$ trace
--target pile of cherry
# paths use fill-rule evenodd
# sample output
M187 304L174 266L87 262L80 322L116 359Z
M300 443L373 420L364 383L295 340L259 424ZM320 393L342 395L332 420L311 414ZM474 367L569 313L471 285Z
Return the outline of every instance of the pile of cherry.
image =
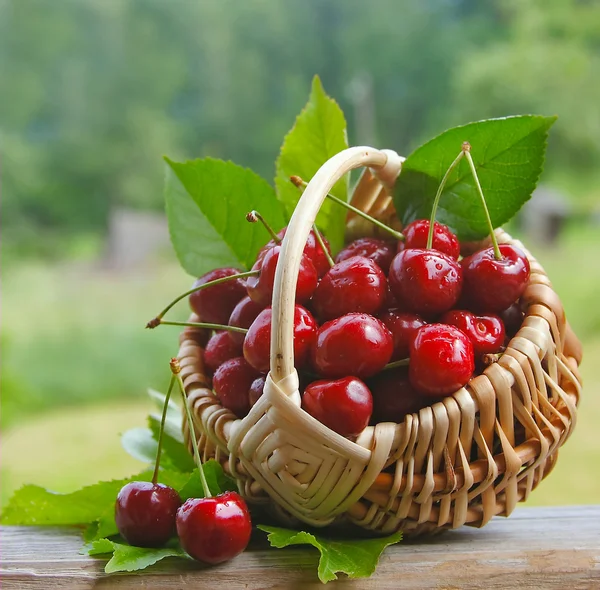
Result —
M500 352L523 321L518 301L528 282L530 270L526 255L517 247L506 244L485 248L461 259L459 241L447 227L435 221L431 248L427 248L430 220L417 220L405 227L402 241L361 238L349 244L331 261L328 242L311 230L300 264L294 318L294 356L301 383L302 408L331 429L346 437L358 435L367 425L385 421L401 423L405 416L457 391ZM229 267L213 270L196 281L193 292L189 298L192 310L205 322L220 327L206 342L204 361L221 404L242 419L262 394L270 362L271 307L275 271L285 227L260 251L252 271L239 278L240 271Z

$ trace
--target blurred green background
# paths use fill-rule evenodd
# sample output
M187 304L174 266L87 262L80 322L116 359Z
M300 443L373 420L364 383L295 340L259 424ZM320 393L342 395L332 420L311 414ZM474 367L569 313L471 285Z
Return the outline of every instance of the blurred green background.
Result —
M32 481L62 492L104 478L131 474L141 466L119 449L118 432L145 422L147 386L163 389L169 377L167 359L177 351L177 329L165 327L150 333L142 327L171 298L190 284L169 248L162 212L163 154L182 159L209 155L233 160L271 179L280 143L306 99L315 72L346 112L351 144L371 144L405 153L447 127L487 117L522 113L559 114L550 139L542 192L511 227L545 266L584 345L584 392L579 423L552 476L532 495L532 504L596 503L600 501L600 395L600 369L593 359L600 351L600 259L600 3L582 0L370 0L239 1L147 0L0 0L0 117L2 213L2 452L1 503L23 482ZM554 213L547 233L538 225L544 211Z

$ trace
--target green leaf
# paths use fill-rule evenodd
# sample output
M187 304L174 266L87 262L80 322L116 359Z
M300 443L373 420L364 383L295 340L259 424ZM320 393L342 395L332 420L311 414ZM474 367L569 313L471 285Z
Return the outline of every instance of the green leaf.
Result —
M283 204L289 219L301 195L300 190L289 181L290 175L298 175L308 182L322 165L331 157L348 147L344 114L336 102L325 93L319 77L314 76L311 93L307 104L297 118L293 127L284 140L276 165L276 175L275 182L278 198ZM317 218L317 225L329 240L334 254L342 247L344 242L345 222L347 211L341 206L326 199ZM348 197L348 175L333 186L331 193L345 201Z
M402 533L398 533L382 538L351 540L329 539L303 531L298 531L276 527L259 525L258 528L268 533L268 539L272 547L281 548L293 545L308 544L318 549L321 554L318 567L318 578L324 583L337 579L337 573L345 573L351 578L367 577L373 574L382 552L387 546L399 542L402 538Z
M167 463L172 468L184 472L191 472L194 468L194 462L192 457L185 446L182 441L181 426L178 427L178 437L173 436L172 432L169 427L169 423L167 422L164 429L161 459L161 465L167 467ZM153 415L149 415L148 421L154 440L158 440L160 429L160 417Z
M450 129L423 145L410 155L403 164L401 173L396 182L394 197L396 210L403 224L422 218L429 218L433 201L441 180L449 166L459 153L463 142L471 143L471 154L473 158L494 226L497 227L507 222L531 196L543 168L548 132L556 117L525 115L481 121ZM463 159L450 176L441 198L436 219L450 227L458 236L460 240L480 240L489 234L484 212L467 162Z
M124 432L121 437L121 443L125 451L134 458L140 461L148 463L154 463L156 458L157 448L157 441L154 439L152 431L148 428L137 427Z
M87 553L92 556L112 553L112 556L105 566L105 573L130 572L144 569L167 557L172 557L190 559L184 551L177 545L169 546L161 548L148 548L136 547L102 538L95 541L86 546Z
M182 414L178 405L173 401L173 397L171 397L168 404L165 427L170 436L171 436L183 444L182 421ZM166 395L153 389L149 389L148 394L151 400L155 405L159 413L157 414L151 414L152 417L157 417L159 424L162 412Z
M269 240L269 236L262 224L247 222L245 216L252 209L258 210L276 231L285 224L282 206L276 199L273 188L263 179L250 170L225 161L208 158L179 163L165 158L168 165L165 192L167 216L172 243L182 266L190 275L199 276L212 269L224 266L251 267L260 248Z

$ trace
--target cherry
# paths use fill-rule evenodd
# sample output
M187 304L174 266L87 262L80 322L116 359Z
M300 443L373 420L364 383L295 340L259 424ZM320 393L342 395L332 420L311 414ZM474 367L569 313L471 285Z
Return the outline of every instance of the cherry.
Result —
M355 256L360 256L370 259L387 274L392 260L395 256L396 250L395 242L381 240L367 237L358 239L352 242L339 252L334 261L339 262Z
M181 499L176 490L164 484L140 481L135 481L127 484L119 491L115 506L115 522L120 534L129 544L141 547L158 547L164 545L176 532L175 521L177 511L181 504Z
M362 313L351 313L324 323L318 331L313 351L313 363L318 372L325 377L337 378L350 375L363 379L373 375L383 369L390 359L393 351L393 341L391 333L381 321L372 316Z
M523 322L524 315L518 303L514 303L499 314L504 324L506 332L507 338L513 337L518 331L520 329Z
M403 231L406 240L398 242L398 252L407 249L415 248L426 249L430 225L430 221L426 219L419 219L408 224ZM457 260L460 254L460 245L458 239L450 230L447 226L435 221L434 226L433 240L431 248L447 255L452 259Z
M386 298L383 305L382 309L386 310L393 309L399 309L399 303L397 299L392 291L388 281L386 292Z
M360 256L354 256L337 263L329 270L321 280L315 292L312 303L318 317L325 320L332 319L351 312L363 312L371 314L379 310L386 300L387 281L385 275L378 265L371 259Z
M270 307L262 311L251 325L244 341L243 353L247 362L258 371L267 372L270 366L271 325L272 312ZM317 323L308 310L297 304L294 311L294 358L296 367L301 368L306 365L311 349L316 338L317 328Z
M426 398L412 387L409 380L407 367L399 367L395 369L384 370L367 382L373 396L373 414L372 423L387 422L402 423L407 414L417 412L422 408L432 403L431 398Z
M177 532L183 549L194 559L210 564L218 564L233 558L242 552L247 546L250 539L252 527L248 508L244 500L238 493L230 491L213 497L199 498L190 498L178 509L176 520Z
M224 331L215 333L211 338L207 344L204 353L204 365L213 373L221 364L230 359L241 356L242 352L242 346L233 342L230 337L230 333ZM242 333L237 335L243 336Z
M254 302L264 307L271 304L276 268L281 248L280 246L274 246L268 250L261 261L257 261L253 267L253 270L260 270L260 275L247 278L247 293ZM307 302L311 297L317 286L318 278L317 272L315 267L311 260L304 254L301 258L296 290L296 301L300 303Z
M315 267L319 277L323 276L330 268L330 264L328 258L328 254L330 255L331 251L329 243L325 237L321 233L321 237L327 251L327 255L323 250L314 231L315 230L311 230L308 237L304 250L304 254L311 260ZM277 240L270 240L267 244L259 253L258 258L263 257L269 249L281 243L287 231L287 227L285 227L277 233Z
M505 310L522 295L528 283L530 272L530 265L525 253L514 245L506 244L499 245L500 259L496 258L495 253L492 247L481 250L465 258L461 262L464 280L464 290L471 307L477 311L498 312Z
M423 395L433 397L448 396L466 384L472 376L474 369L474 358L473 347L470 340L462 331L455 327L443 324L429 324L420 328L412 342L410 348L409 380L412 386Z
M247 296L240 300L233 310L228 321L228 325L248 329L258 315L265 307L255 302ZM241 346L243 345L245 334L231 331L228 333L231 340Z
M240 279L235 279L209 287L193 293L189 296L190 307L204 322L222 324L226 324L234 307L246 293L244 282ZM205 274L194 282L193 287L197 287L211 281L239 274L239 270L232 268L219 268Z
M391 360L393 361L403 359L409 357L409 352L410 344L416 333L419 328L427 323L424 319L417 315L403 312L398 309L389 309L378 316L390 331L392 335L394 344L394 351Z
M246 361L243 357L237 357L228 360L221 364L215 372L213 378L213 388L219 399L222 406L232 411L237 417L242 418L247 414L250 408L249 391L251 385L258 375L258 372L251 366Z
M410 312L426 315L441 313L453 307L460 296L463 281L461 265L447 255L438 251L413 248L404 250L395 256L390 267L389 280L390 287L403 308Z
M369 422L371 416L373 405L372 395L368 387L359 379L355 377L345 377L336 381L322 380L311 383L306 387L302 400L302 408L315 418L334 431L343 436L354 436L362 432Z
M262 375L254 380L251 385L249 391L249 399L251 407L254 406L263 393L266 380L266 376Z
M469 311L463 310L450 310L441 316L440 321L442 323L452 325L457 327L469 337L473 346L474 355L476 359L479 359L485 354L498 352L504 343L505 335L505 329L501 318L496 315L492 314L478 316Z

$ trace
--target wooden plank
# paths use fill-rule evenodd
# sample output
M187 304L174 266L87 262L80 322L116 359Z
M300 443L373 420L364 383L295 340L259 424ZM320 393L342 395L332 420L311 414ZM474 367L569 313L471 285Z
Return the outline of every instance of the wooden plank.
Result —
M434 537L400 543L385 552L375 575L368 579L350 580L341 575L338 585L349 588L372 589L506 590L515 589L587 590L600 587L600 506L551 508L520 508L509 519L495 518L483 529L463 528ZM16 527L1 527L0 532L2 559L0 574L3 589L27 590L32 588L85 590L93 588L108 589L160 588L165 590L185 588L203 589L322 588L316 576L317 552L307 548L272 550L256 545L229 563L210 568L191 562L165 560L140 574L120 574L108 576L103 573L104 560L80 555L81 540L78 532L71 529Z

